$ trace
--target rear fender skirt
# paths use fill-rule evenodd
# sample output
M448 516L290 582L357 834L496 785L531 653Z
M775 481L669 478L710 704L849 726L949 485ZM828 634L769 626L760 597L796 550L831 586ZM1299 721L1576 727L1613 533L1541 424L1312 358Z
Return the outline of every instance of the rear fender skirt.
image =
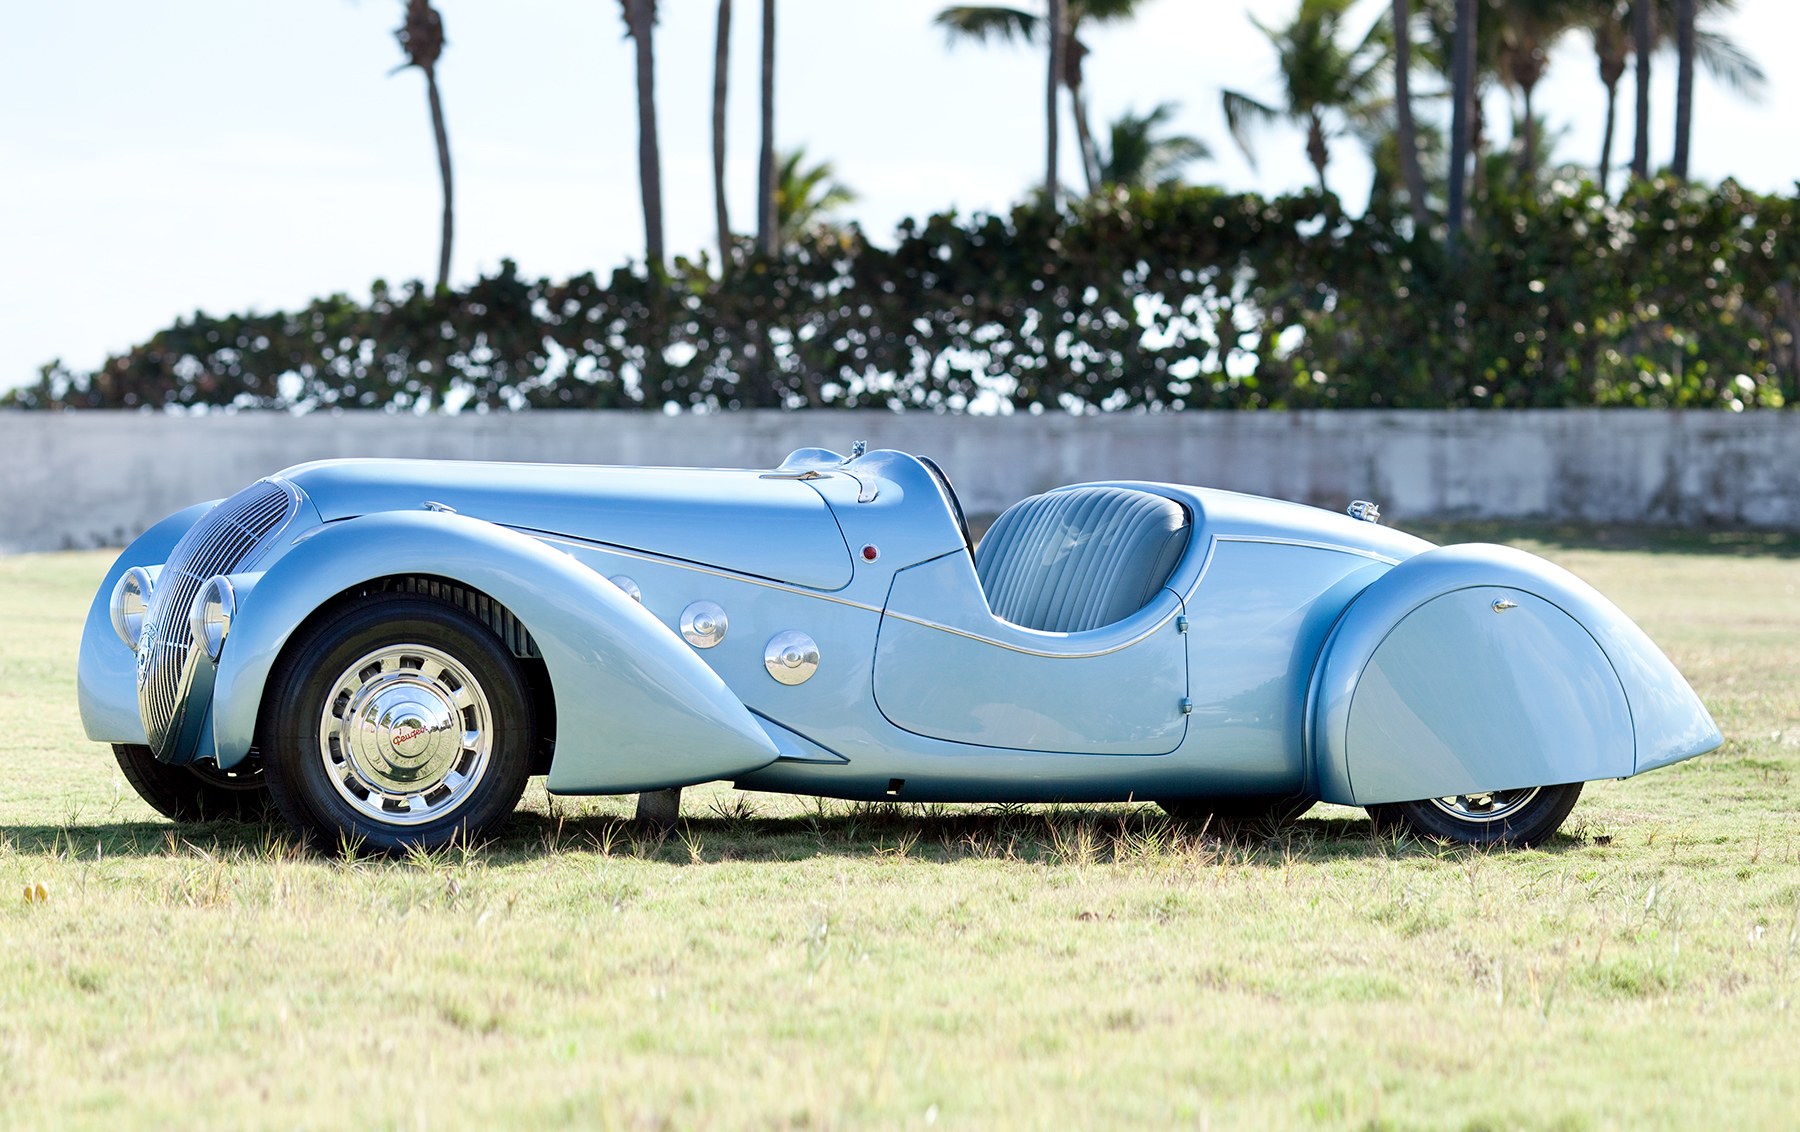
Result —
M1723 739L1706 709L1673 664L1623 612L1576 576L1533 555L1498 545L1465 544L1430 551L1401 563L1362 592L1343 614L1325 645L1308 694L1308 744L1318 793L1325 801L1358 805L1627 776L1713 750Z
M748 710L675 633L605 579L562 552L500 526L447 512L383 512L326 525L270 564L240 605L214 683L214 745L222 768L241 761L253 741L268 677L293 632L333 597L362 584L397 575L433 575L482 591L509 610L531 635L545 662L555 699L557 740L547 787L557 793L622 793L695 783L744 773L772 762L780 752Z

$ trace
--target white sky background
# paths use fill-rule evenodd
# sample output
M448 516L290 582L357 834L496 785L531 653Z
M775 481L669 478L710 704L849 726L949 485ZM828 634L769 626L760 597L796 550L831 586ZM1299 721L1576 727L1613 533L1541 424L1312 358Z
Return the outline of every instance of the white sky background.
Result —
M87 370L187 313L285 309L336 291L364 299L372 279L432 278L438 253L439 189L422 75L395 73L400 0L89 0L79 3L20 3L0 23L0 389L29 382L52 357ZM632 51L613 0L438 0L449 41L439 67L458 199L452 281L464 283L511 256L528 276L607 272L642 253ZM1043 63L1036 51L960 44L952 51L930 20L945 0L779 0L777 141L830 161L861 198L843 213L883 240L901 218L945 210L1005 210L1041 179ZM1176 128L1209 142L1216 158L1191 167L1188 179L1274 193L1310 183L1299 132L1275 127L1259 138L1255 171L1235 149L1218 108L1221 87L1278 101L1274 54L1245 13L1284 23L1298 0L1151 0L1133 24L1091 31L1087 75L1096 132L1125 109L1181 102ZM1724 28L1761 60L1772 82L1761 105L1742 102L1702 76L1697 88L1694 175L1707 181L1731 175L1757 191L1794 192L1800 166L1800 76L1778 65L1800 34L1800 2L1745 0ZM661 0L657 67L668 251L693 256L713 244L709 129L714 0ZM735 2L728 189L735 228L753 229L760 3ZM1554 156L1591 165L1599 149L1604 98L1586 36L1571 36L1556 54L1538 106L1565 130ZM1354 210L1365 202L1369 168L1351 139L1334 145L1328 181ZM1653 158L1664 163L1672 144L1674 59L1657 56ZM1631 78L1627 77L1615 162L1629 162ZM1064 129L1065 184L1081 182L1071 129ZM1384 0L1364 0L1354 26L1365 28ZM1497 96L1489 117L1503 135L1506 110Z

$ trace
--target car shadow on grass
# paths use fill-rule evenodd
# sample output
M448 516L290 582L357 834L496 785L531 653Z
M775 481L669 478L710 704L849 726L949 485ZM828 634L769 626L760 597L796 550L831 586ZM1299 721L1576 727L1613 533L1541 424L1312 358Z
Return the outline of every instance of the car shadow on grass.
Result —
M1053 866L1182 864L1200 868L1227 865L1276 868L1338 860L1457 857L1506 851L1377 832L1366 817L1308 816L1279 825L1269 822L1234 824L1172 819L1153 806L954 806L824 802L805 815L765 816L742 802L685 816L672 827L658 828L614 816L520 810L495 837L476 846L394 856L397 864L448 853L498 866L551 857L620 858L687 866L745 862L799 862L823 856L946 864L991 861ZM289 860L315 856L368 858L359 846L308 847L281 822L110 822L0 826L0 843L15 853L84 861L117 857L202 859L210 861ZM1562 854L1590 843L1577 821L1531 851Z
M748 806L685 815L674 827L659 832L616 817L566 816L528 811L515 815L502 837L488 847L494 855L583 852L603 857L628 856L694 866L732 862L794 862L820 857L871 858L951 864L984 861L1010 861L1047 865L1184 863L1197 867L1238 864L1250 867L1286 867L1299 862L1458 856L1506 851L1377 832L1367 817L1312 816L1280 824L1265 822L1233 824L1172 819L1154 806L1002 806L980 807L823 802L813 814L763 817ZM1573 833L1559 833L1533 851L1562 853L1588 844L1576 822Z
M294 853L295 836L284 826L269 823L228 821L204 823L178 823L150 820L146 821L75 822L59 824L0 825L0 844L15 853L89 861L115 857L156 857L199 853L262 856Z

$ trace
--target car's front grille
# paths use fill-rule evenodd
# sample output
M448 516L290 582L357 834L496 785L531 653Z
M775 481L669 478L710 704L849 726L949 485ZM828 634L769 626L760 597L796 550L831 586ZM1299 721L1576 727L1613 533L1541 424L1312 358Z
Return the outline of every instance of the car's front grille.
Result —
M156 580L137 656L137 679L141 714L151 748L160 758L170 758L183 712L182 700L192 642L188 614L195 597L208 577L234 572L283 527L297 510L298 495L290 485L265 479L219 504L190 529L177 544Z

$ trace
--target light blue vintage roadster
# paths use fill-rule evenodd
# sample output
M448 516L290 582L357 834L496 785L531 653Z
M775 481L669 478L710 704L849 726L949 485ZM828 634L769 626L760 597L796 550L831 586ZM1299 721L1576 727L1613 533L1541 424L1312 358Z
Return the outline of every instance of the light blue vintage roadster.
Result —
M1534 844L1557 830L1588 780L1626 777L1715 749L1722 736L1684 678L1634 623L1588 585L1542 559L1498 545L1437 546L1379 525L1373 505L1356 503L1348 515L1205 488L1132 481L1059 488L1013 505L975 546L948 478L929 458L858 448L853 456L806 448L766 471L360 460L303 464L164 519L120 555L90 609L80 652L80 708L88 736L112 744L123 774L151 805L174 820L244 817L272 805L311 841L392 850L490 835L515 807L529 776L543 773L554 795L646 793L722 779L746 789L901 802L1157 802L1177 817L1288 816L1318 800L1367 808L1381 827L1467 843Z

